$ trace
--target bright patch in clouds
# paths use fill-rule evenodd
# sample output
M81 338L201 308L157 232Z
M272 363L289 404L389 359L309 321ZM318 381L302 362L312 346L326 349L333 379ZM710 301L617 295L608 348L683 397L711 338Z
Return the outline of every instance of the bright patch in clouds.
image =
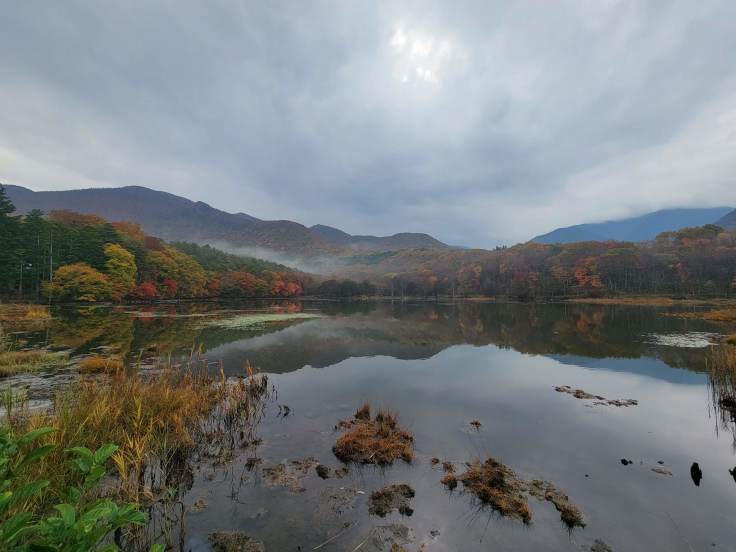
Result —
M395 59L395 75L397 79L404 83L416 82L436 85L440 83L443 72L452 62L456 52L451 43L448 39L435 37L403 25L399 25L392 36L390 43Z

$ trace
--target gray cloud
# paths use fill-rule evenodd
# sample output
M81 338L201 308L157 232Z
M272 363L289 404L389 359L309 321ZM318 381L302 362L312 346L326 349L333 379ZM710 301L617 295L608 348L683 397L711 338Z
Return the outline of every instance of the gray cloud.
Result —
M42 189L139 184L184 195L230 211L243 211L262 218L288 218L308 224L332 224L353 233L429 232L450 243L483 246L519 241L557 226L636 214L662 207L736 204L736 8L735 2L675 2L405 2L151 2L147 3L49 2L31 0L6 4L0 23L0 180Z

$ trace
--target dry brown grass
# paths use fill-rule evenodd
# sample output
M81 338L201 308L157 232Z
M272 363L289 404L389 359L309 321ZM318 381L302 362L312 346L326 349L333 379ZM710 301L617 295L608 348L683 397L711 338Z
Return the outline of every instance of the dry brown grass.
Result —
M444 485L450 490L454 490L458 484L458 477L453 473L449 473L442 477L441 482Z
M344 462L355 462L368 464L387 465L392 464L394 460L401 459L407 462L411 462L414 456L413 447L413 435L397 425L397 416L381 409L372 420L370 405L366 403L356 412L353 420L341 421L337 427L348 430L338 438L333 450L334 454Z
M227 381L222 373L219 380L210 376L203 366L197 369L165 366L155 375L143 376L135 372L117 371L104 378L79 380L57 395L49 412L19 413L9 421L17 433L48 426L54 429L43 444L54 445L54 451L36 464L32 476L51 481L46 497L55 496L70 483L74 474L64 450L82 445L94 451L105 443L115 443L120 447L111 460L117 474L114 491L128 499L138 501L142 498L152 500L176 484L172 479L175 470L198 449L210 447L225 450L240 444L252 427L252 423L268 392L267 377L260 375L239 378L235 381Z
M78 363L78 368L80 372L88 373L105 372L118 372L124 370L124 362L118 357L90 356L83 359Z
M731 345L736 345L736 334L732 334L732 335L726 337L724 340L725 343Z
M736 442L736 346L725 344L711 349L708 359L709 372L709 379L714 407L723 428L731 430Z
M657 306L694 305L733 305L735 301L727 299L675 299L670 297L650 296L623 296L619 297L585 298L570 298L565 301L575 303L613 305Z
M722 308L708 311L702 311L678 313L670 313L667 315L680 318L705 320L720 323L736 323L736 307L732 306Z
M51 318L49 310L46 306L41 305L23 304L0 304L0 321L10 322L23 321L28 321L47 320Z
M526 484L529 494L540 500L545 500L552 503L560 514L560 518L569 528L585 526L582 513L578 508L569 502L568 496L555 487L552 483L540 480L534 480Z
M502 516L520 520L526 523L531 523L532 513L527 500L527 495L552 503L560 513L560 518L569 528L585 526L582 514L579 509L570 503L568 497L550 482L539 480L526 481L518 477L513 470L496 459L490 457L483 462L477 460L466 463L466 470L463 474L447 473L440 482L451 490L457 487L458 482L462 483L465 490L474 495L482 504L487 506Z
M8 350L0 352L0 377L18 374L28 372L32 372L65 364L68 359L68 354L57 352L51 352L43 350L17 351Z
M443 483L447 485L452 482L462 481L464 487L481 501L503 516L521 520L525 523L531 522L532 514L524 493L526 489L525 483L508 467L492 458L488 458L485 462L475 461L467 463L467 469L462 475L443 478Z
M736 322L736 307L729 307L731 308L726 308L705 312L702 317L707 320L717 322L726 322L724 323ZM695 314L700 314L698 313L692 313Z

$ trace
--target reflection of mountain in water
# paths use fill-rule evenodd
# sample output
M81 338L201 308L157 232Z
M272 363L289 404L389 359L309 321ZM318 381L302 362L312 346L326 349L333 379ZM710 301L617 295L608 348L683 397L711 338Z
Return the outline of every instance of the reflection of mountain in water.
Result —
M295 370L304 366L325 367L351 357L388 356L400 359L428 358L453 345L470 344L478 346L493 345L525 353L554 356L557 360L596 367L586 359L651 357L671 366L701 371L705 368L703 350L668 347L647 343L645 335L653 333L669 333L712 328L700 323L660 315L661 309L625 306L566 304L510 304L506 303L396 304L381 303L357 312L341 313L339 306L331 305L332 316L225 343L217 339L210 341L205 331L200 337L211 359L222 359L229 374L239 371L246 359L264 371L281 373ZM671 379L674 375L664 376L663 364L652 362L639 368L655 377ZM630 363L613 364L612 369L632 370Z

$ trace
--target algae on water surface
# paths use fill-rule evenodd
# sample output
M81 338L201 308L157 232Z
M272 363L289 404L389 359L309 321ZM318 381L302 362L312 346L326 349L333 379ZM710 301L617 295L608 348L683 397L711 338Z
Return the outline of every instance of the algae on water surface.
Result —
M210 321L205 325L219 327L229 329L244 329L261 327L271 323L286 322L297 320L303 320L321 318L322 315L311 313L253 313L251 314L245 314L229 318L219 319Z

